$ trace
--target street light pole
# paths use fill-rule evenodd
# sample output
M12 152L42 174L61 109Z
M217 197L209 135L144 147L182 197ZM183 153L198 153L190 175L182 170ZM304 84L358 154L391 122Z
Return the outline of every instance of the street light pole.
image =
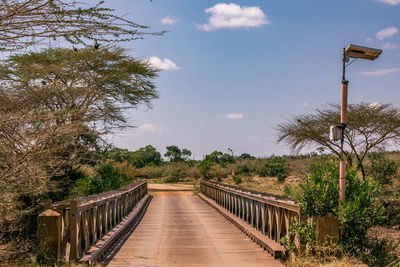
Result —
M344 155L344 135L346 127L348 122L347 117L348 95L348 81L345 77L345 73L346 67L350 65L353 61L346 66L346 61L347 63L351 57L355 59L360 58L370 60L374 60L379 57L383 50L373 48L365 47L357 45L350 44L348 47L343 49L343 62L341 94L341 121L340 125L337 125L336 128L340 128L341 135L340 136L341 145L340 146L340 159L339 192L339 205L346 200L345 194L346 190L346 163ZM337 141L336 135L332 134L332 139Z
M341 143L340 162L339 191L339 204L345 201L346 181L346 163L344 157L344 132L347 125L347 115L348 93L348 82L345 78L345 71L347 59L346 52L343 48L343 71L342 75L341 98Z

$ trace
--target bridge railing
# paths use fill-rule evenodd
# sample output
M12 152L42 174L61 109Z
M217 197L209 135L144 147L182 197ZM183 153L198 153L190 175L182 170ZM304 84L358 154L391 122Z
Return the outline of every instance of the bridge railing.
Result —
M58 257L62 259L75 260L83 257L88 250L100 239L106 235L113 227L117 225L131 212L133 208L147 193L147 181L140 181L115 190L86 197L79 198L69 201L54 202L47 207L59 213L61 218L59 229L59 243Z
M213 182L201 181L201 190L202 194L212 199L218 204L230 212L243 220L271 239L279 243L281 237L288 235L289 224L292 217L293 218L298 221L300 220L300 210L298 205L292 200L290 198L244 189L237 187Z

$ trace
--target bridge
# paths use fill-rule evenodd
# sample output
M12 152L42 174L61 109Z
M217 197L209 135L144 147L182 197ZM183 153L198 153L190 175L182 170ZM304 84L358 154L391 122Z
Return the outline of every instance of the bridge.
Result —
M287 198L248 190L217 183L202 181L199 194L193 194L193 186L149 184L141 181L113 191L74 200L45 204L45 210L38 218L38 250L57 261L68 262L72 261L90 264L99 263L105 266L170 266L178 265L231 266L283 266L280 260L285 259L287 253L279 243L280 238L288 234L289 222L291 218L298 220L300 215L299 208L293 201Z

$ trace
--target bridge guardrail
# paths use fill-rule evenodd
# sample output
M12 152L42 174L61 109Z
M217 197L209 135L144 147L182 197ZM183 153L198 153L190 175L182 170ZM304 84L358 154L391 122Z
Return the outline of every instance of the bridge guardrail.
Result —
M58 257L61 259L76 260L84 256L87 251L100 239L106 235L112 228L120 223L124 217L128 215L134 207L147 193L147 181L140 181L115 190L86 197L79 198L69 201L56 202L52 204L48 203L47 207L59 213L61 217L59 235L60 240Z
M264 234L269 238L279 243L281 237L288 235L290 219L295 218L298 222L300 219L300 208L294 201L289 198L240 188L235 186L232 186L214 182L202 181L200 185L202 194L212 199L218 204L223 207L231 213L243 220Z

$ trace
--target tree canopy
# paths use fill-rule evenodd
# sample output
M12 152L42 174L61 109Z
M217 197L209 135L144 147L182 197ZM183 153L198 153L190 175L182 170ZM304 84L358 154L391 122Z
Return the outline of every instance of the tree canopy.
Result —
M113 9L104 7L104 1L99 2L93 6L89 6L77 1L51 0L2 0L0 3L0 50L12 51L18 49L60 38L75 44L85 44L96 41L103 42L117 42L135 40L149 34L159 35L165 32L149 32L148 27L133 22L116 15Z
M155 87L152 81L157 75L155 70L148 66L146 62L136 60L125 54L123 49L97 49L88 48L76 50L58 48L60 49L48 49L41 52L35 52L27 54L11 56L4 64L0 65L0 111L7 112L26 110L39 112L46 111L64 113L64 118L55 121L58 123L79 121L92 124L96 123L96 127L102 126L102 130L109 130L113 127L122 127L126 125L126 121L123 111L128 108L135 108L142 103L149 105L151 100L158 97Z
M223 166L224 166L228 163L233 163L235 162L235 158L232 156L226 153L223 153L219 151L214 151L210 154L206 155L204 160L207 161L222 165Z
M161 164L162 162L161 154L154 147L150 145L148 145L136 151L132 152L131 157L131 162L134 166L139 168L150 165L154 165L157 166Z
M369 151L389 145L397 145L400 140L400 113L398 108L390 104L372 105L364 103L352 104L348 106L348 124L345 130L344 135L345 149L344 154L348 161L352 166L352 156L356 158L357 167L365 176L363 162ZM313 114L294 116L286 122L277 125L276 128L278 135L278 142L286 143L295 153L306 147L313 146L321 146L327 148L336 155L340 155L340 142L332 141L329 138L329 127L340 123L340 104L330 104L316 110Z
M169 158L170 162L178 162L188 160L191 155L191 151L185 148L181 150L178 146L172 145L166 147L167 152L163 155L168 158Z

